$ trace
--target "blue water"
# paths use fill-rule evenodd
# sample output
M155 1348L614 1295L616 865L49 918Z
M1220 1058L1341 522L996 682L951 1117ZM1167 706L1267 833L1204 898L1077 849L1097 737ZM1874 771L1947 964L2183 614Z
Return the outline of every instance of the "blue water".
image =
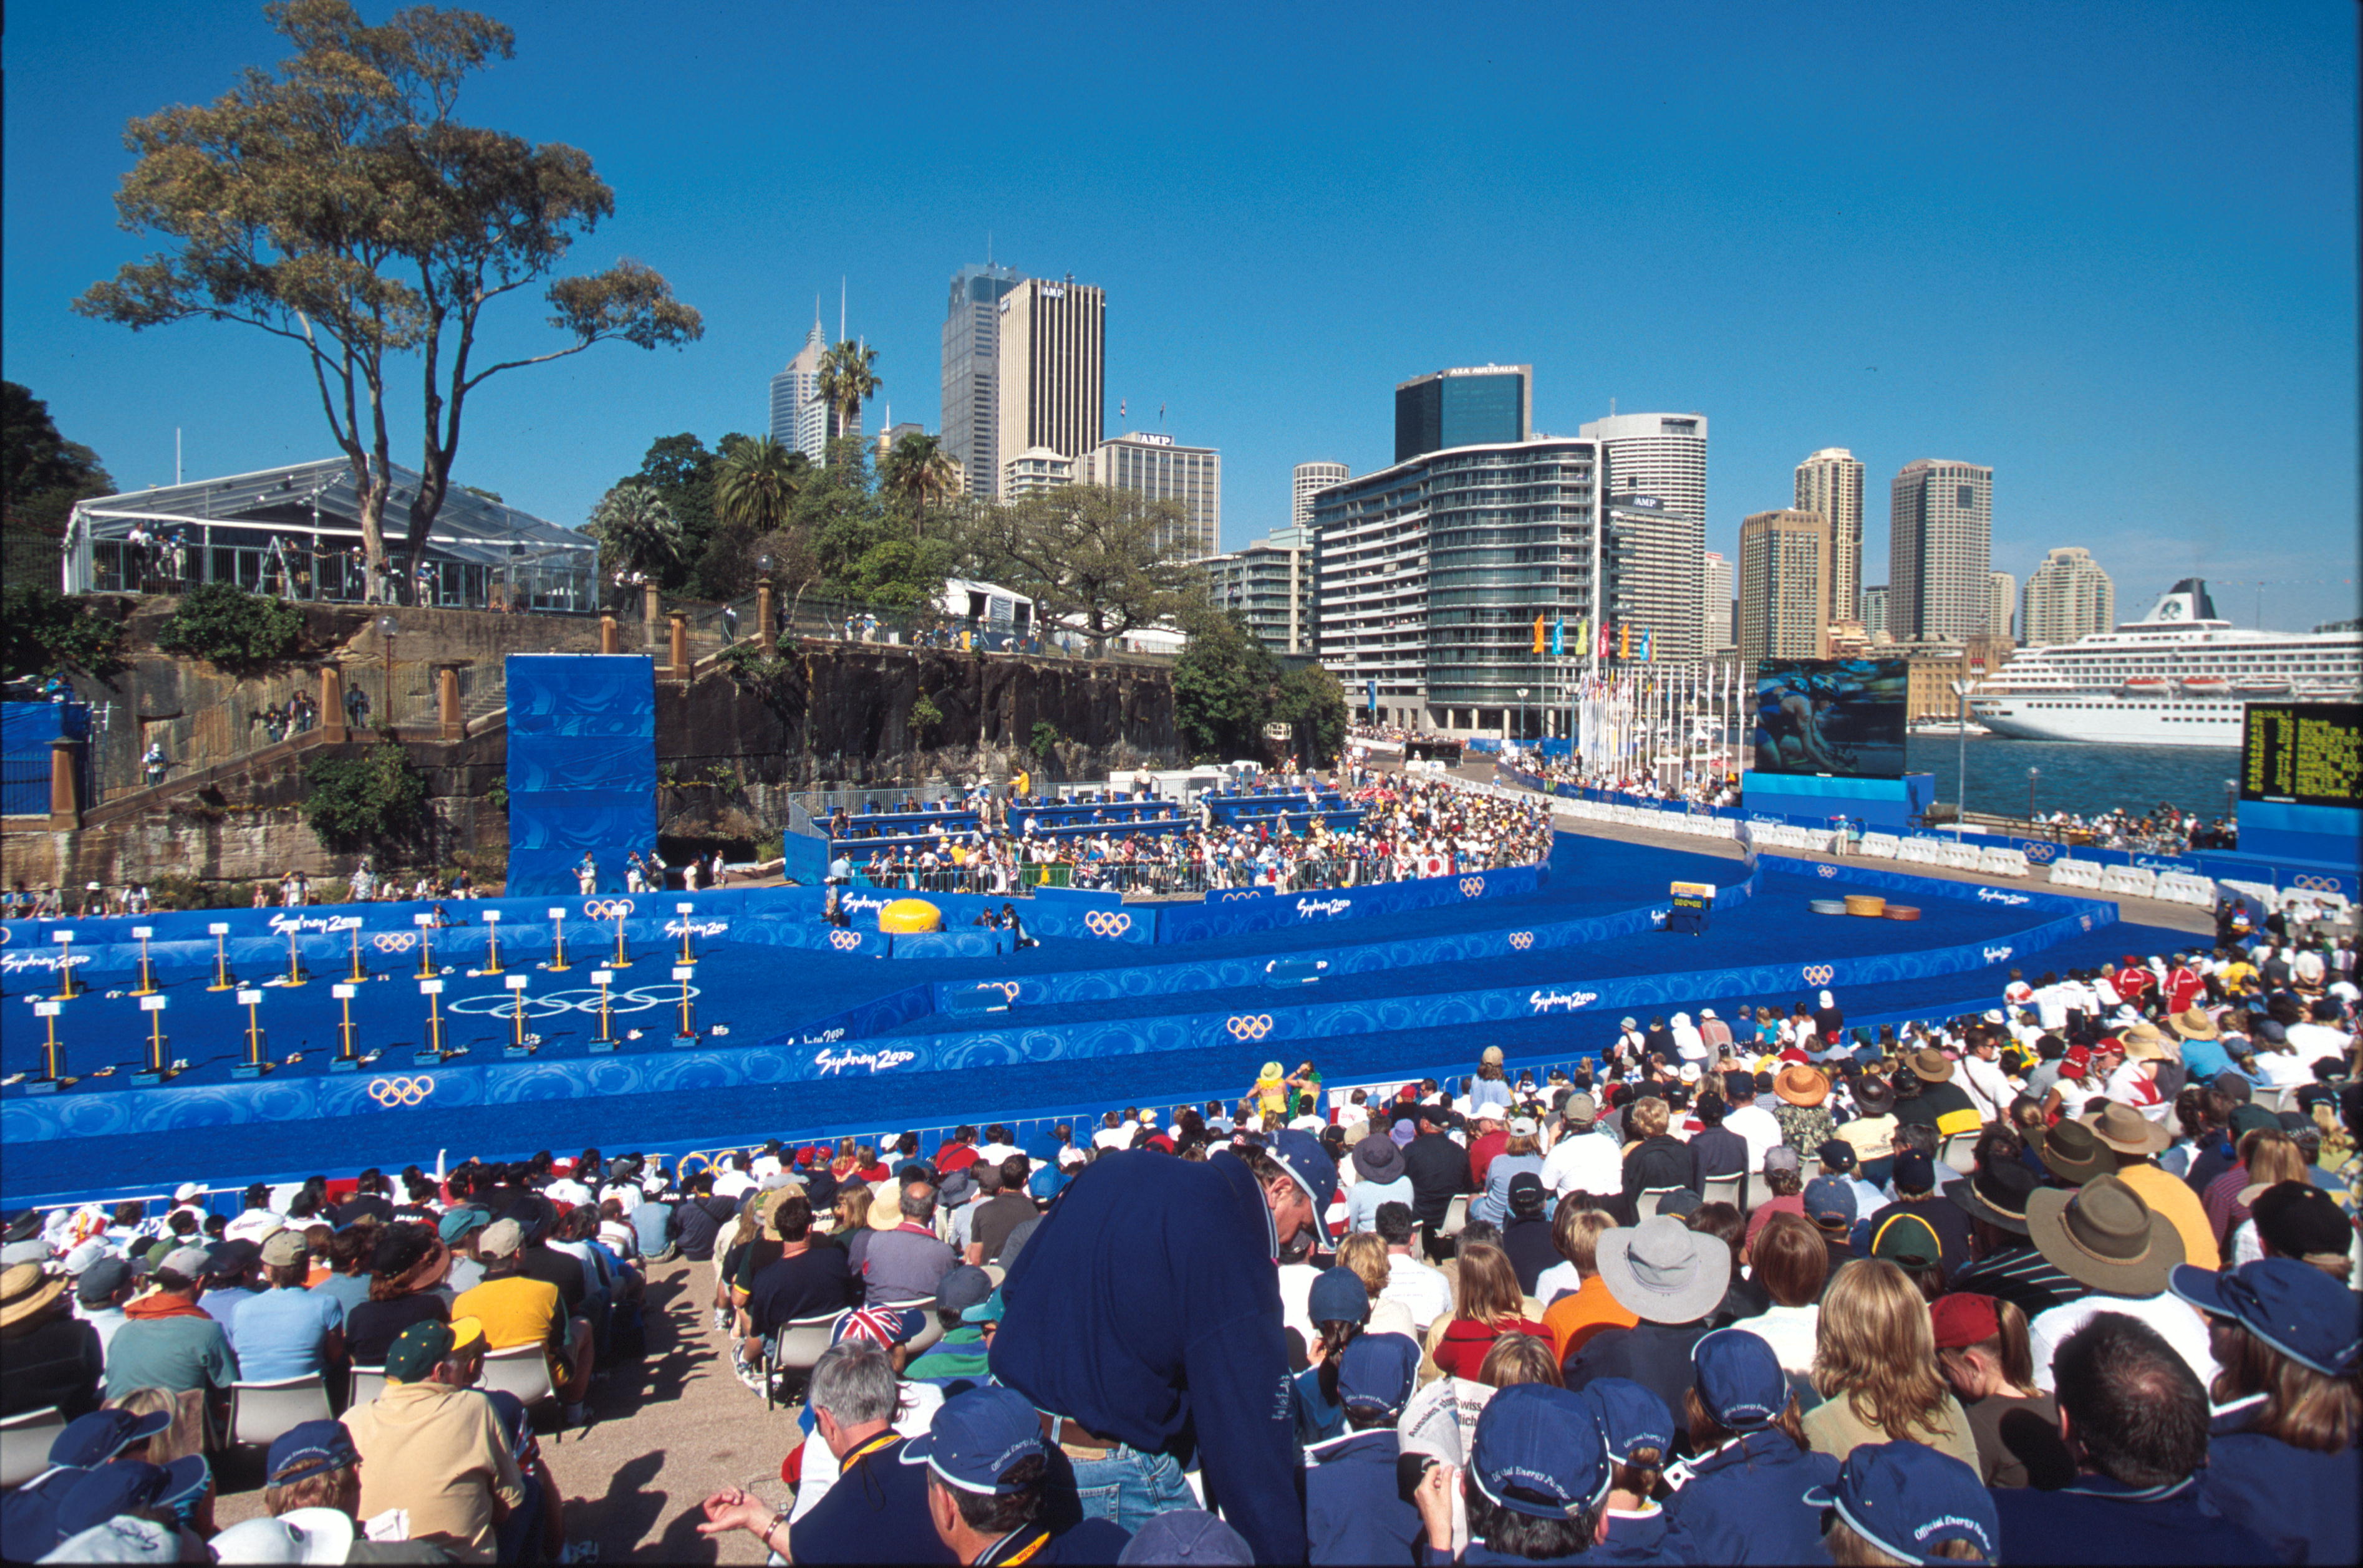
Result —
M1908 770L1934 773L1936 800L1951 802L1960 795L1961 762L1966 761L1967 808L1971 812L2024 818L2028 810L2030 767L2038 769L2034 796L2036 812L2066 811L2088 816L2119 808L2141 816L2164 801L2209 822L2227 812L2226 783L2236 777L2238 750L2031 741L1996 737L1914 736L1907 740Z

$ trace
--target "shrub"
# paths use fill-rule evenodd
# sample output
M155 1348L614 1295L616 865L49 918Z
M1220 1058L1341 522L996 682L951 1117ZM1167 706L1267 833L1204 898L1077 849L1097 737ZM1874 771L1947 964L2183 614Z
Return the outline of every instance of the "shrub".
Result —
M250 670L292 657L301 643L304 624L302 614L293 604L253 593L231 582L211 582L194 587L182 599L156 640L160 649L204 658L230 670Z
M103 679L123 668L117 656L124 635L121 624L94 613L86 602L36 582L11 582L0 597L6 625L6 678L38 678L79 671Z
M427 786L400 745L383 742L359 758L322 757L305 767L305 796L301 808L309 825L332 850L353 850L410 841L420 834L427 821Z

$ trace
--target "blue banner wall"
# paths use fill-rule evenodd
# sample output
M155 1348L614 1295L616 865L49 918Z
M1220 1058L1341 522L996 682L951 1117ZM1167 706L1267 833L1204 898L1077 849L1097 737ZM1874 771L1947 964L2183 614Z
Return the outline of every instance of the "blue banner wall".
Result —
M576 894L575 867L586 851L597 861L601 891L620 890L627 854L653 849L657 839L653 659L648 656L514 655L507 657L509 835L507 892L524 896Z

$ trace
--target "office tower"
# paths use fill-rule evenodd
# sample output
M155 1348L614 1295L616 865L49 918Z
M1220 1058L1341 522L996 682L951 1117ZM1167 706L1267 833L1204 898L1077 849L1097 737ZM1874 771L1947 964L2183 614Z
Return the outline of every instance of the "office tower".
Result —
M1890 635L1887 584L1864 585L1861 593L1861 622L1868 637L1876 642Z
M1079 460L1104 440L1105 295L1099 287L1074 283L1071 274L1064 282L1026 278L1016 282L997 301L997 353L998 452L1015 454L1040 447Z
M2113 580L2084 548L2070 547L2052 549L2025 585L2020 631L2022 643L2031 647L2070 642L2115 627Z
M1952 460L1920 459L1905 465L1892 482L1889 617L1891 634L1899 641L1964 640L1985 634L1988 617L1992 469Z
M1037 447L1025 449L1004 461L997 488L1000 500L1011 501L1052 491L1076 482L1076 459L1047 447Z
M1398 384L1395 391L1395 460L1398 464L1434 451L1458 447L1516 442L1525 439L1531 429L1531 365L1488 366L1447 369Z
M1274 654L1310 655L1315 651L1317 612L1315 536L1313 528L1292 526L1248 544L1241 550L1211 557L1202 564L1209 596L1217 608L1237 612L1254 635Z
M1742 520L1739 571L1739 655L1743 670L1752 671L1759 659L1822 658L1828 655L1830 525L1818 512L1790 509L1754 513Z
M1702 569L1703 624L1700 651L1708 656L1730 652L1736 646L1736 580L1735 563L1718 552L1704 552Z
M828 347L818 315L804 345L783 370L771 379L771 438L792 449L800 450L815 467L826 460L826 443L835 429L836 418L820 394L818 379L821 363Z
M1221 467L1218 450L1182 446L1163 434L1132 433L1093 447L1077 468L1079 480L1136 493L1150 500L1172 500L1182 502L1188 516L1183 530L1158 540L1159 558L1170 561L1196 560L1215 554L1219 547L1221 510Z
M1842 622L1861 620L1864 466L1846 448L1825 448L1815 452L1796 467L1794 477L1794 508L1820 513L1830 522L1832 530L1832 618Z
M2018 588L2014 576L2005 571L1992 570L1988 572L1989 603L1986 630L1990 636L2008 639L2013 638Z
M1297 464L1292 470L1292 527L1309 528L1313 520L1313 499L1320 490L1343 481L1350 476L1347 464L1325 461Z
M1579 434L1602 443L1605 493L1611 496L1640 494L1657 497L1670 514L1703 522L1706 519L1708 421L1703 414L1615 414L1581 425Z
M1636 657L1645 646L1651 660L1696 660L1704 651L1703 590L1704 520L1681 514L1656 495L1614 491L1605 500L1604 601L1611 624L1621 630L1629 626Z
M1381 721L1464 734L1498 734L1508 716L1553 734L1564 734L1568 679L1584 661L1585 632L1597 622L1593 590L1603 572L1597 443L1584 439L1533 438L1436 451L1325 489L1315 498L1320 658L1345 684L1349 706L1358 715L1375 711ZM1548 633L1564 624L1564 657L1548 653ZM1546 653L1532 651L1537 616L1545 619Z
M890 423L877 435L873 455L873 464L882 465L896 445L907 436L923 436L926 433L920 424L906 421L898 424Z
M952 277L942 341L941 436L943 450L961 466L968 494L989 497L997 494L1000 476L998 376L999 301L1024 280L1013 268L990 265L966 267Z

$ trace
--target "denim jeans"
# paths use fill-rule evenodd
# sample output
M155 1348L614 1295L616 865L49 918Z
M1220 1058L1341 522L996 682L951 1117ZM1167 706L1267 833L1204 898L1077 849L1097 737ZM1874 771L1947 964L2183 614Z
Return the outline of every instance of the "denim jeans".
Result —
M1109 1519L1126 1530L1137 1532L1148 1518L1162 1512L1198 1507L1180 1463L1170 1455L1148 1453L1119 1445L1100 1460L1072 1461L1077 1493L1085 1517Z

